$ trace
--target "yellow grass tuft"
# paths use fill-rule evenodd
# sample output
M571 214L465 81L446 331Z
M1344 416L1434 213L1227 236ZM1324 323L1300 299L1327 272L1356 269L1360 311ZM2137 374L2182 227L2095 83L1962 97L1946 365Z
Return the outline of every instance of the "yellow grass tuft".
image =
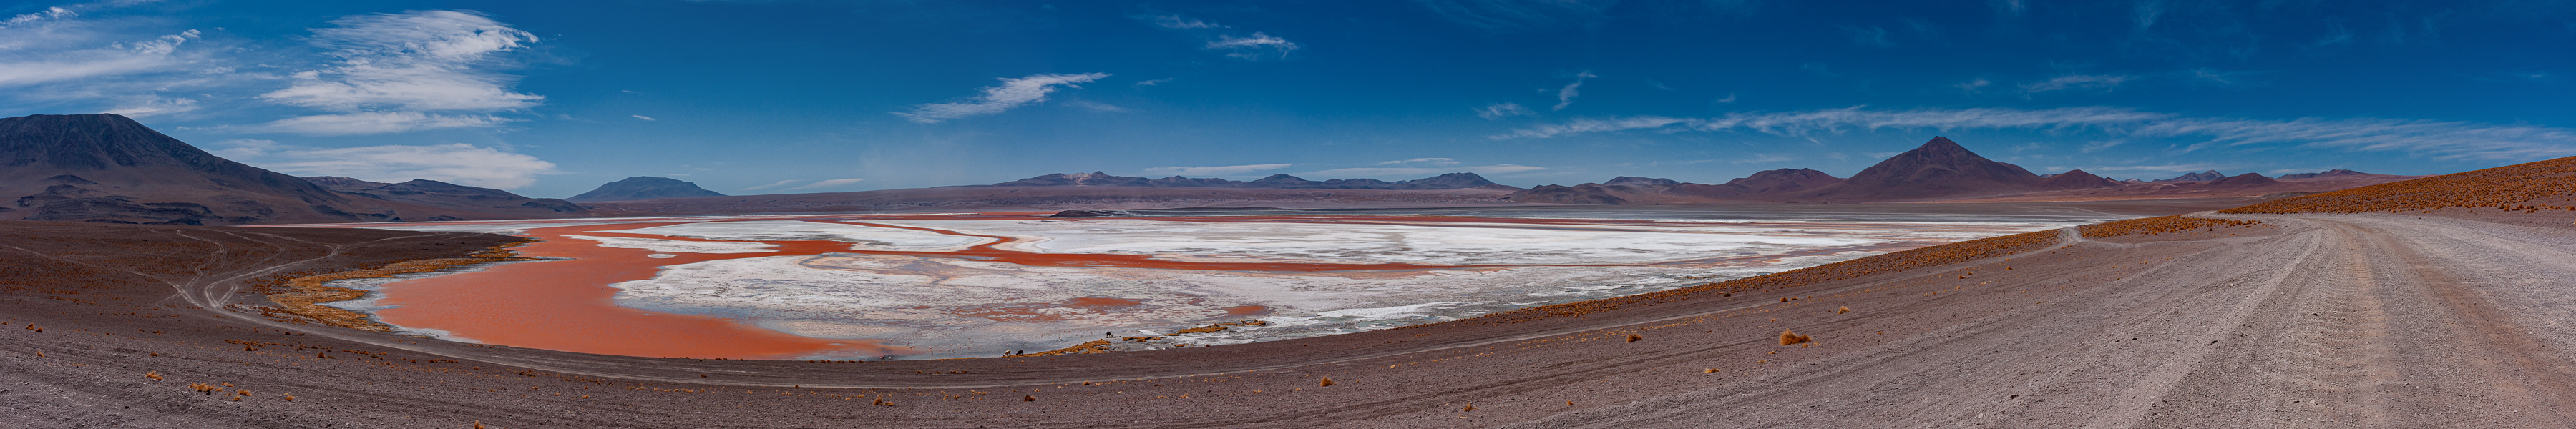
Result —
M1328 377L1323 377L1321 382L1320 382L1319 386L1332 386L1337 384Z
M1473 411L1478 409L1470 403L1465 406L1462 410L1462 412L1469 411Z
M1720 370L1715 368L1707 368L1709 369L1704 369L1703 374L1713 373L1720 372Z
M1838 310L1836 314L1843 314L1851 312L1848 306L1841 306Z
M157 381L163 380L165 378L157 372L147 372L144 376L148 378Z
M1024 396L1024 402L1032 402L1036 400L1033 395L1026 395L1028 396Z
M1789 330L1784 329L1779 338L1779 344L1784 346L1811 342L1810 336L1796 334Z
M1627 335L1626 342L1635 342L1640 341L1644 338L1637 334L1632 333Z
M291 402L295 400L295 396L291 394L283 394L282 399L286 401Z

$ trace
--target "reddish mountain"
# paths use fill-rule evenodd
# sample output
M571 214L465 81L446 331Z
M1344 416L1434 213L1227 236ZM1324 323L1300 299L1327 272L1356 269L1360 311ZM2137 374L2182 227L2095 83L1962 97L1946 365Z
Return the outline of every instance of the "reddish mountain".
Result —
M1766 195L1765 199L1788 201L1834 202L1909 201L1981 197L2026 192L2037 189L2041 178L2020 167L1993 161L1978 155L1944 137L1935 137L1920 147L1897 155L1870 167L1841 182L1804 191Z
M2039 182L2037 186L2042 189L2055 190L2105 188L2115 188L2125 186L2123 183L2094 175L2079 169L2070 171L2066 173L2053 175Z

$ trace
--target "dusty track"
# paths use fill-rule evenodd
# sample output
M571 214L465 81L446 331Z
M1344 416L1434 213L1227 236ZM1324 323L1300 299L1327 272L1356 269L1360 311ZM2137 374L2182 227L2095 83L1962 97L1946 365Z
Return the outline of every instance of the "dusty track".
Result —
M54 417L34 426L254 426L459 427L476 420L502 427L1005 427L1410 427L2563 427L2576 414L2576 293L2561 287L2576 277L2576 234L2565 228L2510 225L2463 218L2384 215L2232 215L2268 225L2239 235L2191 233L2084 240L2069 234L2060 247L1998 259L1509 325L1448 324L1311 339L1155 352L1027 358L839 363L645 359L478 346L298 325L250 325L257 316L142 318L9 292L0 342L0 403L0 413ZM219 244L167 255L195 270L125 271L166 285L141 301L174 297L212 309L242 298L240 282L300 266L329 265L394 238L244 236L234 228L185 236ZM235 403L180 387L198 381L229 381L257 391L296 393L294 403L263 395ZM311 350L272 344L251 352L225 338L385 352L384 358L316 358ZM1780 347L1774 338L1783 328L1814 336L1816 345ZM140 338L109 333L136 329L171 331ZM145 381L142 371L170 373L172 381Z

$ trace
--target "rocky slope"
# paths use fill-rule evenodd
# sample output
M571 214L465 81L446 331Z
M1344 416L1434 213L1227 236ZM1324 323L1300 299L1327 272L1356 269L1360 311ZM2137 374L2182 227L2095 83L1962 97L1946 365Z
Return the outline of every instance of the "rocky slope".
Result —
M445 207L404 201L366 198L334 192L307 180L230 161L153 130L126 117L112 114L86 115L35 115L0 119L0 199L0 219L118 223L198 225L307 222L349 222L454 219L484 219L564 216L560 206L503 208Z

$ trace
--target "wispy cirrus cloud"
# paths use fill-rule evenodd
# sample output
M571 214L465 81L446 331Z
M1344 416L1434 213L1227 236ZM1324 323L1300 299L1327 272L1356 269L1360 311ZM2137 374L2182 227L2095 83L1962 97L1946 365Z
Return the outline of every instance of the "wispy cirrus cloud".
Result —
M1246 59L1284 59L1292 52L1301 48L1301 45L1281 38L1270 36L1260 32L1255 32L1245 37L1238 37L1230 35L1220 35L1217 40L1208 42L1206 49L1228 51L1227 56Z
M2068 90L2095 90L2108 91L2116 88L2124 83L2139 79L2139 76L2125 75L2097 74L2090 75L2082 74L2071 74L2053 77L2046 80L2020 84L2020 89L2026 93L2035 93Z
M2010 129L2100 133L2119 137L2197 139L2180 147L2181 152L2248 146L2291 146L2338 150L2412 153L2441 160L2530 160L2576 154L2576 129L2528 125L2502 125L2469 122L2371 118L2276 120L2187 116L2109 107L2079 107L2031 110L2006 108L1875 110L1857 107L1793 112L1741 112L1715 117L1636 116L1577 120L1522 128L1487 137L1497 140L1556 137L1569 135L1630 131L1677 132L1743 131L1796 137L1859 130L1896 129Z
M316 135L361 135L457 128L479 128L503 125L517 120L490 115L448 115L429 113L399 112L366 112L297 116L245 127L236 127L231 129L256 132L277 132Z
M863 178L845 178L843 179L831 179L818 181L810 184L784 189L787 190L794 190L817 189L838 187L850 185L858 183L867 180Z
M1460 172L1484 174L1500 174L1547 170L1543 167L1508 164L1495 164L1479 166L1434 167L1362 167L1346 168L1300 173L1299 176L1328 177L1363 177L1390 180L1399 180L1418 175L1424 176Z
M215 154L244 163L297 176L341 176L373 181L398 182L414 179L429 179L473 186L512 189L533 185L538 175L557 174L557 165L532 156L506 151L499 148L458 143L435 145L392 145L338 148L318 148L283 145L271 140L235 139L216 143Z
M1295 165L1286 163L1264 164L1227 166L1180 167L1172 166L1145 168L1144 173L1154 175L1205 176L1238 176L1247 175L1257 172L1277 170Z
M1489 120L1497 120L1505 117L1516 116L1535 115L1534 111L1516 103L1506 102L1491 104L1474 110L1479 117Z
M998 78L1003 84L982 88L978 96L960 102L922 104L915 106L911 112L893 112L915 123L932 124L962 118L995 114L1023 105L1045 101L1046 95L1062 88L1079 88L1078 84L1085 83L1108 77L1109 73L1085 73L1081 74L1038 74L1015 78Z
M405 132L425 129L491 126L509 122L489 114L526 109L543 101L544 97L512 90L519 77L493 71L508 66L499 56L540 41L539 37L477 13L454 11L411 11L399 13L350 16L331 21L333 27L312 29L311 43L324 49L335 61L327 67L293 73L290 87L262 94L259 98L282 104L343 112L284 119L268 124L264 129L319 134L363 134Z
M772 188L805 181L804 179L792 179L788 180L783 180L767 184L759 185L743 188L740 190L748 191Z
M1150 15L1139 17L1158 26L1169 29L1213 29L1228 28L1227 26L1178 15Z
M1415 158L1400 160L1393 160L1374 163L1374 165L1426 164L1431 165L1454 165L1462 163L1454 158L1436 157L1427 157L1425 158Z
M1133 17L1159 27L1194 34L1206 40L1202 49L1225 52L1225 56L1247 60L1285 60L1290 54L1304 46L1288 40L1256 31L1246 35L1221 31L1232 27L1181 15L1138 15ZM1141 81L1140 85L1152 85Z
M1579 89L1584 83L1586 79L1600 77L1587 70L1574 75L1574 80L1561 88L1557 93L1559 101L1552 109L1560 111L1570 106L1574 99L1581 94Z

